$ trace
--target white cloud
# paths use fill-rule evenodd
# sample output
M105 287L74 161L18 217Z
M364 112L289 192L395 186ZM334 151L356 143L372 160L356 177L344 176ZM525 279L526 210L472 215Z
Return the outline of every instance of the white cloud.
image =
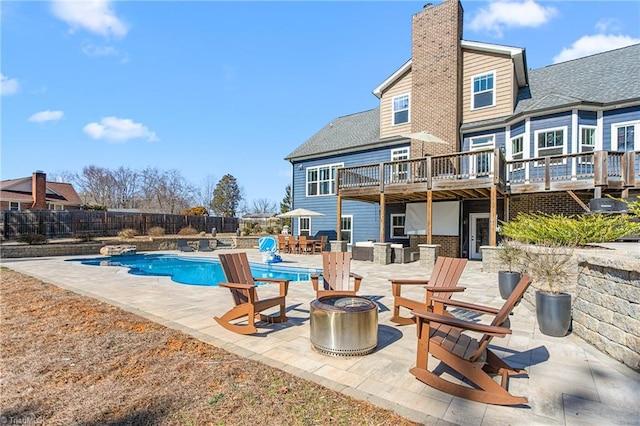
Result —
M38 112L29 117L28 121L34 122L41 123L49 121L56 121L61 119L64 115L63 111L53 111L48 110L44 111Z
M526 0L519 2L499 0L490 2L488 8L481 8L477 14L472 20L469 26L473 31L486 31L494 34L495 37L501 38L505 27L537 27L546 23L557 14L557 10L552 6L544 7L540 5L533 0Z
M587 56L606 51L624 47L634 44L640 43L640 40L626 35L614 35L599 34L584 36L577 40L571 47L563 48L561 52L553 58L553 64Z
M610 18L606 19L603 19L596 23L595 27L597 31L601 33L614 32L620 32L622 29L622 25L620 21L614 18Z
M87 56L92 57L111 56L115 56L119 55L118 50L111 46L100 46L87 42L82 46L82 52Z
M116 117L105 117L99 123L95 122L85 125L83 131L91 137L95 139L103 139L118 142L124 142L130 139L145 138L149 141L159 141L154 131L153 133L145 126L139 123L135 123L130 119L123 119Z
M20 87L19 83L17 79L11 79L4 75L0 73L0 94L3 96L12 95L18 92Z
M126 35L128 31L127 25L119 18L115 14L108 0L79 1L71 0L55 0L52 4L52 11L55 16L69 24L71 32L75 32L79 28L106 37L112 36L117 37L122 37Z

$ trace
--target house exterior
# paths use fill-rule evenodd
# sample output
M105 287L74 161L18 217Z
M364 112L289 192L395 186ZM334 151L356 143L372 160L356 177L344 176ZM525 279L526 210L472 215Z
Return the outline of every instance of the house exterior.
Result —
M82 202L76 191L70 183L52 182L46 181L46 173L39 171L35 171L31 177L8 180L0 182L0 210L75 210L80 209Z
M376 109L336 118L287 156L293 167L292 194L294 208L305 208L324 213L324 217L301 218L293 223L293 234L323 234L352 243L369 240L415 246L421 243L440 244L440 255L481 259L480 246L497 244L497 226L522 212L573 214L588 212L590 201L606 196L631 197L640 193L640 78L640 44L537 69L527 70L525 48L462 40L462 7L457 0L447 0L436 6L428 5L412 19L412 57L372 91L380 101Z

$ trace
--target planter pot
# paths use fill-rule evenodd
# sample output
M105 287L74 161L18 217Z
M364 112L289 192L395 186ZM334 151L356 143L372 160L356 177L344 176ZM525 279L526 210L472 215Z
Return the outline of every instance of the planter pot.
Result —
M506 300L510 295L517 285L521 278L521 272L498 271L498 277L499 291L502 299Z
M536 312L539 330L544 334L555 337L562 337L566 335L571 325L571 295L566 293L553 293L538 291L536 293Z

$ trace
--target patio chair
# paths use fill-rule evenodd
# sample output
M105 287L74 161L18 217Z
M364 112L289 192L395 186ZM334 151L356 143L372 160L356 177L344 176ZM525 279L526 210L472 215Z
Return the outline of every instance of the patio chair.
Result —
M429 279L391 279L392 289L392 293L394 297L394 302L393 315L390 320L398 324L404 325L413 324L416 318L410 317L404 317L400 315L400 308L404 308L410 310L425 310L430 309L431 299L436 293L441 298L447 299L451 298L453 292L460 292L465 290L466 287L456 286L467 263L467 259L454 258L439 256L435 263ZM401 296L402 285L424 285L426 290L425 300L415 300Z
M278 235L278 249L279 253L290 253L291 251L289 244L288 237L289 236L283 235Z
M298 253L303 254L312 254L313 252L314 247L314 243L308 241L308 237L304 235L300 235L298 238Z
M198 252L208 252L212 251L211 246L210 248L209 240L199 240L198 245Z
M355 296L359 289L362 278L361 276L350 272L350 252L323 252L323 272L320 274L315 274L311 275L311 279L317 298L325 296L346 295L350 295ZM320 278L322 277L323 283L320 287Z
M233 332L246 335L256 333L255 318L270 323L279 323L288 321L285 310L285 300L288 290L289 280L268 278L252 278L250 267L245 251L237 253L220 254L219 257L227 282L217 284L221 287L229 288L233 297L234 307L220 317L214 317L215 321L223 327ZM256 282L279 283L280 289L278 296L265 299L258 298ZM260 313L275 306L279 307L279 314L271 317ZM246 317L247 324L239 324L230 322Z
M186 240L182 239L177 239L177 246L179 251L184 252L194 252L194 249L190 246L188 245Z
M512 293L500 309L496 309L449 299L433 298L433 313L426 310L415 310L411 313L416 316L418 337L416 366L409 370L416 378L428 385L451 395L487 404L504 405L518 405L527 403L527 398L510 394L507 389L509 377L515 375L526 374L526 370L511 367L488 347L494 337L504 337L512 332L506 325L510 314L533 280L528 275L524 275ZM454 306L494 316L490 325L453 318L444 314L446 306ZM465 382L460 382L460 377L454 377L453 381L447 381L444 369L437 367L432 370L428 369L429 354L461 375ZM501 375L500 385L490 375ZM468 331L474 332L474 337L464 334Z
M313 252L316 253L321 253L326 250L326 248L328 240L328 236L324 235L323 235L316 237L315 244L314 242Z
M258 248L262 255L263 261L265 263L274 263L281 262L282 258L277 254L278 249L277 246L277 242L275 238L271 236L267 236L258 238Z

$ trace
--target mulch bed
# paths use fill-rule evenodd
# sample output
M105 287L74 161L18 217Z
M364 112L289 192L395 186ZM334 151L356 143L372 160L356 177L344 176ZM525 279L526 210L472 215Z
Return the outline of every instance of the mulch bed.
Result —
M79 295L2 267L0 293L0 420L0 424L163 425L243 425L248 424L283 425L337 424L382 425L416 425L389 411L352 398L258 362L241 357L97 300Z

